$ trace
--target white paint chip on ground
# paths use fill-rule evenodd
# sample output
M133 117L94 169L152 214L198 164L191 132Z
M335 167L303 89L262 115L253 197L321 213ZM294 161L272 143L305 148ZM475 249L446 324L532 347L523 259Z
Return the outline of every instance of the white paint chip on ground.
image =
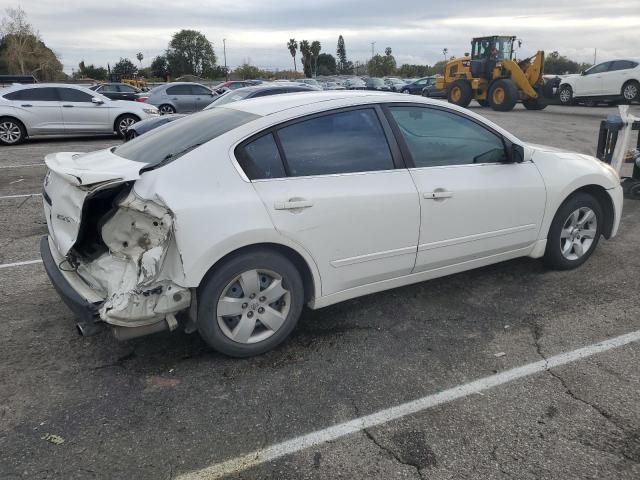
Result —
M211 480L220 478L233 473L241 472L250 468L314 446L338 439L342 437L423 411L474 394L523 378L629 344L640 340L640 331L636 331L542 360L486 377L402 404L301 436L216 464L206 468L179 476L177 480Z
M0 200L2 199L6 199L23 198L35 196L41 196L41 193L33 193L31 194L22 194L14 195L0 196Z
M37 260L33 260L18 262L4 264L0 264L0 269L9 268L27 265L42 263L42 259L35 259Z

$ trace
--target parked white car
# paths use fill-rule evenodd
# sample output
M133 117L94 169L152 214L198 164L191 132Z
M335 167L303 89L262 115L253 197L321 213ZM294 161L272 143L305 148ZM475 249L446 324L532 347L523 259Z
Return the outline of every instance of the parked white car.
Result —
M567 75L562 78L558 91L559 98L562 104L568 105L576 101L615 101L622 100L628 103L640 100L640 61L636 59L622 59L600 63L579 74Z
M453 105L414 96L368 92L310 92L244 100L203 111L161 127L116 148L86 154L62 153L48 155L43 197L49 235L41 240L41 253L48 275L67 304L81 317L80 331L93 334L98 321L111 325L120 339L178 327L177 313L185 313L187 331L197 330L212 347L231 356L250 356L272 349L287 337L297 322L304 304L315 309L353 298L522 256L543 257L551 267L571 270L591 256L601 235L611 239L618 229L622 206L622 190L615 170L593 157L525 143L483 117Z
M156 107L133 101L112 100L87 88L65 84L30 84L13 86L0 91L0 144L15 145L32 136L49 135L106 134L114 133L123 136L127 128L137 121L159 115Z

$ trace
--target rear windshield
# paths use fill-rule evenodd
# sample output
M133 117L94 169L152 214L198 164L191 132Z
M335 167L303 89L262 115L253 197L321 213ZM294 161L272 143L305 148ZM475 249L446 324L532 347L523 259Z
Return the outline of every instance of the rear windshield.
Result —
M199 112L175 121L153 130L115 148L113 153L126 159L154 166L170 162L203 144L219 136L253 120L259 118L258 115L227 108L214 108L209 110Z
M216 99L206 107L207 110L240 100L247 98L254 90L234 90L236 91L230 90L225 93Z

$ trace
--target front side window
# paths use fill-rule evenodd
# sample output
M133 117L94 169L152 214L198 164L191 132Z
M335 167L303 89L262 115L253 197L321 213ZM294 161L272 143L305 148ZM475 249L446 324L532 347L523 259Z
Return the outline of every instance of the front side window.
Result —
M252 180L258 179L279 178L286 176L283 163L273 136L273 134L269 133L247 144L238 153L238 159L240 165L248 177Z
M95 91L102 92L114 93L119 91L116 85L104 85Z
M176 85L174 86L168 87L166 91L167 95L177 95L175 96L184 95L191 95L191 90L189 86L190 85Z
M278 130L277 134L281 142L286 161L289 167L291 176L305 176L386 170L394 168L392 156L383 130L375 110L370 108L329 114L296 123Z
M91 102L93 97L89 94L85 92L76 89L68 88L60 88L58 89L61 101L70 102Z
M611 62L605 62L592 67L589 69L585 71L585 75L589 75L601 73L607 71Z
M462 116L444 111L430 108L409 106L390 107L391 115L397 124L417 168L456 165L503 162L507 160L504 144L500 137L482 126Z
M191 85L191 93L195 95L210 95L211 91L206 88L206 87L198 85Z
M138 93L138 91L137 89L133 87L128 85L122 84L123 85L118 85L118 88L120 92L125 93Z
M45 87L43 88L33 88L18 90L4 95L4 98L11 100L34 101L60 101L58 94L57 89L50 87Z

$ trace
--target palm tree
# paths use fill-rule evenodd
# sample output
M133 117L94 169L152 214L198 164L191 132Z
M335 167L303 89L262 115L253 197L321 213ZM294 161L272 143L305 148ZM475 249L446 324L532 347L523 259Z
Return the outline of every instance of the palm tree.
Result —
M299 42L299 47L302 59L303 71L306 77L308 71L310 71L310 59L311 55L310 46L309 42L307 40L303 40Z
M295 39L291 38L287 44L288 49L290 53L293 58L294 66L294 71L297 72L296 59L296 55L298 47L298 44Z
M317 76L317 62L321 49L321 44L320 42L316 40L311 43L310 48L310 52L314 62L314 77Z
M142 66L142 61L144 57L142 52L138 52L136 55L137 60L140 62L141 68Z

